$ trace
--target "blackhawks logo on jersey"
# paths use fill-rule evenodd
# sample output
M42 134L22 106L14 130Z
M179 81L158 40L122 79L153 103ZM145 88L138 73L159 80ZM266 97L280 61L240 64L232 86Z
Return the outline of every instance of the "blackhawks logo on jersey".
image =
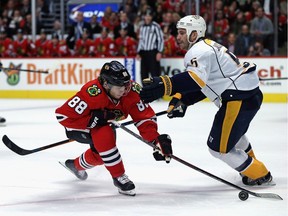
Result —
M132 89L131 87L132 91L138 92L136 93L140 94L140 91L142 87L137 83L135 82L132 83Z
M95 85L93 85L89 87L88 87L87 91L90 96L96 96L101 93L101 89L98 88L97 85L93 84Z

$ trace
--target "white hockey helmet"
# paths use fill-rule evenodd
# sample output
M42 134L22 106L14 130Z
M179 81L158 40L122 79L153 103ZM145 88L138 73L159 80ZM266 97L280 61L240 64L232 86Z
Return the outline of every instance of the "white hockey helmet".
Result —
M204 19L201 16L197 15L189 15L180 19L177 23L177 29L181 28L186 29L187 37L189 43L193 43L189 40L191 34L193 31L197 31L198 35L197 39L194 41L197 41L200 37L204 37L205 36L206 28L206 23Z

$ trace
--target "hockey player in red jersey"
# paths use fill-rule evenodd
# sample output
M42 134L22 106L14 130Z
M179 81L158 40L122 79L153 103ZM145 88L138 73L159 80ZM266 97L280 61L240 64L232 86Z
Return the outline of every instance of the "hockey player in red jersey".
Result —
M170 137L165 134L159 135L157 128L156 117L154 112L150 106L143 103L139 96L140 86L136 83L130 80L130 76L127 70L122 64L117 61L112 61L104 64L98 78L87 83L79 91L60 107L56 109L57 120L65 127L66 131L67 137L82 143L90 144L90 148L80 156L73 160L66 160L65 165L72 172L81 180L85 180L88 176L85 170L100 165L104 165L111 175L113 179L114 184L118 189L119 193L127 195L135 196L135 185L126 175L122 159L116 144L116 131L114 127L108 123L109 121L126 119L128 115L130 115L141 136L146 140L150 142L154 142L160 148L154 150L153 156L157 160L163 160L170 161L169 155L172 154L171 141Z
M201 16L195 15L188 15L179 20L177 24L178 33L177 37L177 41L181 49L188 50L184 58L185 72L177 74L171 77L167 76L154 77L143 82L146 86L143 87L140 94L142 100L147 103L157 99L165 95L174 95L169 104L168 113L168 117L183 117L185 113L187 106L198 102L206 98L210 99L219 109L215 115L214 121L207 142L210 154L221 160L241 174L243 184L252 186L265 184L268 185L274 185L271 173L262 162L255 157L252 147L246 135L248 129L251 122L258 111L262 103L263 96L259 86L259 78L257 74L256 66L254 63L242 62L224 46L209 39L205 39L206 25L205 21Z

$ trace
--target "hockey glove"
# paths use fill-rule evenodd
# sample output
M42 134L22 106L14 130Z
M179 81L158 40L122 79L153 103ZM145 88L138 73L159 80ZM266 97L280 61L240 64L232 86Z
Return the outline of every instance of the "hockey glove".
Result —
M97 126L103 126L107 125L109 120L112 120L116 118L116 116L114 112L104 109L105 110L98 109L97 110L93 110L91 113L91 117L87 127L89 128L93 128Z
M180 117L184 117L184 116L186 112L187 106L181 101L182 95L180 93L176 93L173 97L169 103L169 106L167 110L167 116L170 118Z
M161 134L163 135L159 135L156 140L156 148L154 148L154 152L153 155L156 161L161 161L165 160L167 164L168 163L169 163L171 159L170 155L172 155L172 150L171 141L172 143L170 136L166 134Z
M144 79L143 82L143 87L140 92L140 96L141 98L145 103L149 103L165 95L170 95L172 91L172 85L171 81L169 77L165 75L165 76L156 77Z

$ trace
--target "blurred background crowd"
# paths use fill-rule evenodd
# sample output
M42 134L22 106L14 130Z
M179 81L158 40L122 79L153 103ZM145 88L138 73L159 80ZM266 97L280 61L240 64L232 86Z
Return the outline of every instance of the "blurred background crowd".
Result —
M178 47L176 40L177 32L176 25L178 20L185 15L197 13L195 5L197 1L169 0L123 0L118 11L113 11L110 6L106 8L100 20L96 13L88 21L84 21L84 13L77 12L74 23L64 22L59 19L59 12L54 8L59 8L59 0L36 0L36 39L31 38L32 29L31 0L0 0L0 57L91 57L136 56L139 37L139 30L143 23L143 18L147 10L153 11L153 20L161 26L164 38L164 48L163 57L169 57L182 56L186 53ZM287 56L287 0L274 1L270 0L198 0L200 7L198 8L199 14L207 21L207 29L206 36L226 46L232 52L238 56ZM66 5L68 0L64 0Z

